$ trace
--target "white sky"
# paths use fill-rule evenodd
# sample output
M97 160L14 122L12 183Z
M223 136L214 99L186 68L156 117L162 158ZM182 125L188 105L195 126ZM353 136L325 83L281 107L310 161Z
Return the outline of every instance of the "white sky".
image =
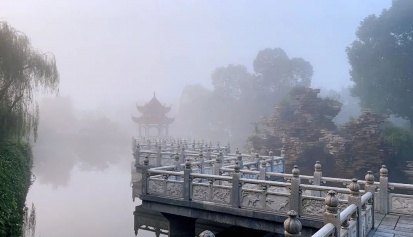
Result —
M231 64L245 64L252 72L252 62L259 50L269 47L282 47L290 57L302 57L311 62L314 68L313 86L337 89L350 84L345 49L354 39L354 33L361 20L369 14L379 14L383 8L388 8L391 4L391 0L355 0L329 1L325 0L251 1L188 1L84 0L0 0L0 17L30 37L34 46L42 51L52 52L56 56L61 76L60 94L71 96L78 108L91 108L103 103L115 104L140 100L148 100L155 90L165 103L178 97L186 84L199 83L210 88L210 74L217 67Z

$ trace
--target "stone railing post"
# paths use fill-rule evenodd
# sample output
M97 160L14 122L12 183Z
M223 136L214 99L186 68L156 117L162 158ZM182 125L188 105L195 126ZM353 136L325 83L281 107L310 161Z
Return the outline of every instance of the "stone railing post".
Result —
M336 193L334 190L330 190L327 195L325 199L325 211L323 215L324 225L330 223L332 223L335 227L335 235L333 236L340 236L341 225L340 220L340 213L338 210L339 200L336 196L335 197Z
M352 180L352 184L351 182L348 187L350 190L350 194L348 197L348 205L355 204L357 207L357 212L352 214L352 219L356 220L357 224L357 236L363 236L361 235L363 231L362 229L361 216L361 204L360 189L360 185L358 184L358 180L355 178L353 178Z
M174 159L175 171L179 171L177 172L181 171L181 166L180 157L178 153L176 153L174 157Z
M200 173L203 174L204 172L204 161L203 152L201 149L199 155L200 169Z
M241 177L240 172L240 168L239 163L237 160L236 163L234 167L234 172L232 176L232 197L232 205L234 208L238 208L240 207L240 203L241 197L240 199L241 193L241 188L240 179Z
M365 192L371 192L372 194L372 198L369 202L370 206L371 204L372 212L372 228L374 228L374 211L375 207L374 203L375 199L375 192L377 188L375 184L374 186L374 180L375 178L371 171L368 171L365 177L365 179L366 183L364 188L365 190Z
M185 147L184 146L182 147L180 153L181 151L180 156L180 162L183 163L185 162Z
M144 166L142 168L142 195L147 195L148 193L149 173L148 175L149 163L149 158L150 157L146 156L143 163L144 163Z
M228 141L227 148L227 153L230 154L231 152L230 144Z
M388 214L389 206L389 201L388 182L388 171L386 166L382 164L382 168L380 170L380 178L379 195L378 199L379 203L379 212L383 214Z
M226 145L224 148L224 156L228 156L229 152L228 153L228 148Z
M219 152L213 165L214 169L214 175L220 175L220 168L221 170L223 160L222 159L222 152Z
M162 162L161 146L159 143L157 147L156 146L157 150L157 155L156 164L158 167L161 166Z
M238 153L237 160L238 164L240 168L241 171L243 168L243 158L241 153Z
M297 165L295 165L292 171L291 185L290 196L290 209L293 210L299 215L301 199L300 180L300 172Z
M274 164L275 166L274 161L275 163L274 159L273 152L270 148L269 153L269 157L271 166L270 169L271 172L274 172Z
M211 160L211 147L209 146L207 146L207 152L206 156L207 160Z
M260 163L259 173L260 171L259 177L260 175L260 180L266 180L266 164L267 164L265 159L263 159L260 161L261 165Z
M316 161L316 164L314 166L313 186L314 185L320 186L321 184L322 173L321 169L321 165L319 161ZM314 196L321 197L321 192L319 191L312 191L312 195Z
M293 210L291 210L286 213L290 216L284 221L284 236L287 237L297 237L301 236L302 225L298 218L297 217L297 212Z
M192 181L190 175L192 171L191 167L191 163L189 158L187 158L185 164L184 175L183 192L183 196L185 201L190 201L191 199L190 195L191 193Z

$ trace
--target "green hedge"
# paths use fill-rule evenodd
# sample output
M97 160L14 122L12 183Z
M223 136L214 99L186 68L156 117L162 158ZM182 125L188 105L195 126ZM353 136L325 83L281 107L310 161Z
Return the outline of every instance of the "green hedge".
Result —
M393 126L384 129L383 135L384 139L396 148L396 156L399 161L411 160L413 157L413 133L409 130Z
M33 162L31 149L30 145L22 143L2 142L0 145L0 237L18 237L22 236L22 227L25 203L28 190L31 184L31 169Z

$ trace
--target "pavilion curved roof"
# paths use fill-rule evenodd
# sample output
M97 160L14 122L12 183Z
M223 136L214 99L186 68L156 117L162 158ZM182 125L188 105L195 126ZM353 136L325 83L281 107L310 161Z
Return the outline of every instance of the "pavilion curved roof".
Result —
M138 105L137 106L138 111L142 114L141 116L137 117L132 116L132 120L136 123L141 124L168 124L172 123L176 119L166 117L166 113L170 112L171 108L171 106L166 106L161 104L156 97L155 92L153 97L149 102L142 106Z
M151 114L155 114L164 115L169 112L170 112L171 108L171 106L166 106L161 104L154 94L153 98L147 103L144 105L143 106L137 105L137 110L144 115L149 113Z

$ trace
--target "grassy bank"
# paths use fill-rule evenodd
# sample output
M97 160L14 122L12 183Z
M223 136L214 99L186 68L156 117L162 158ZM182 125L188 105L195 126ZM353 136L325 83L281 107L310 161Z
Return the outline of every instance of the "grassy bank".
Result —
M22 227L25 202L29 187L31 183L31 168L33 163L30 145L22 143L1 142L0 145L0 237L18 237L22 236Z

